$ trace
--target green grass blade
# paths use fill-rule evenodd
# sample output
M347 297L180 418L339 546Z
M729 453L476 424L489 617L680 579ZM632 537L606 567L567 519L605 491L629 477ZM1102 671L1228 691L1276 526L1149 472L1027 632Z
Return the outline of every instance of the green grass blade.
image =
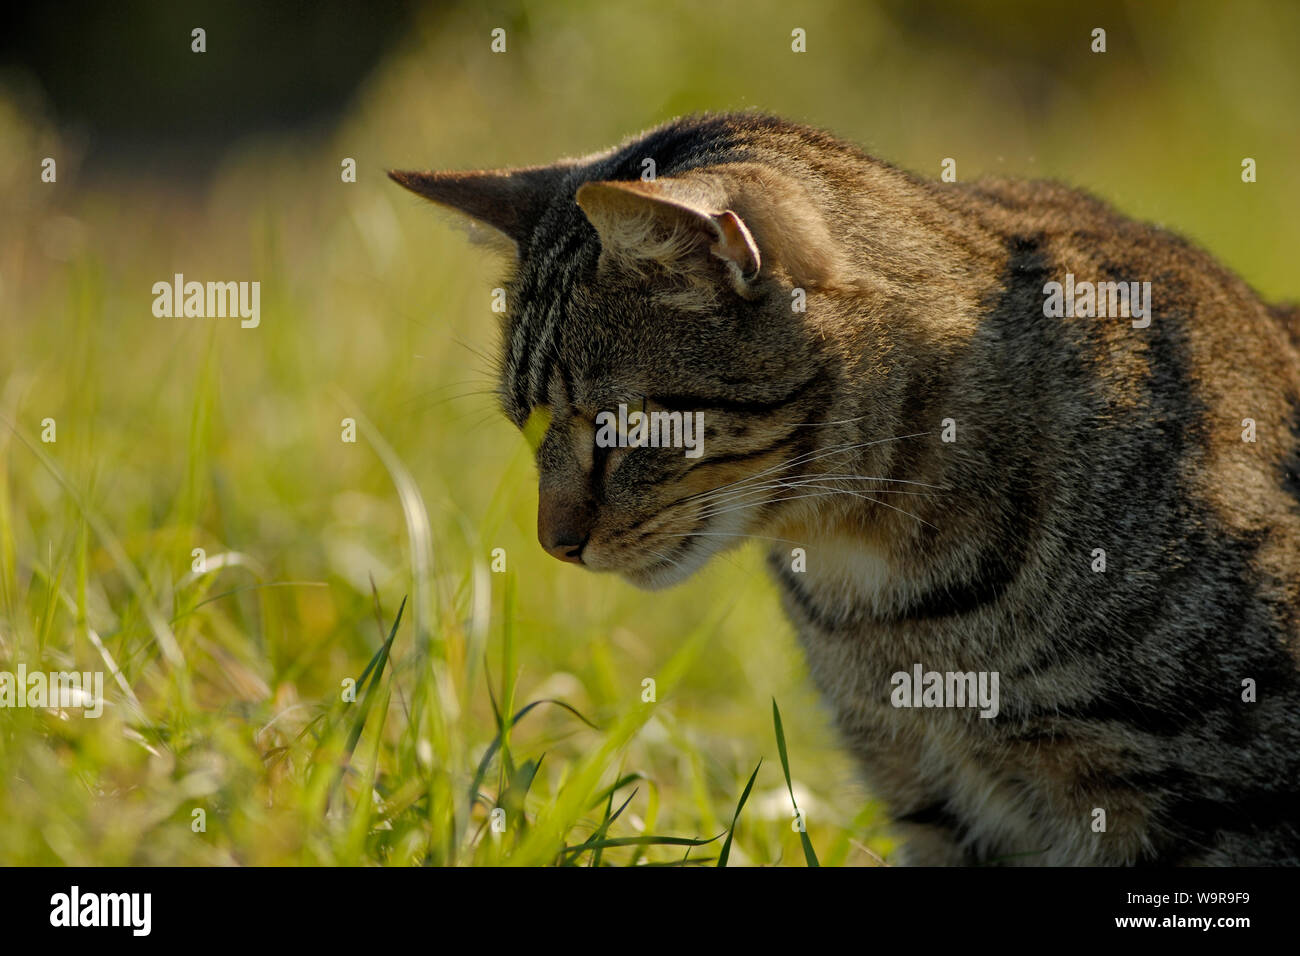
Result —
M565 854L597 848L605 848L631 846L686 846L690 847L706 845L725 836L721 833L712 838L705 839L665 836L661 835L611 838L595 842L587 841L582 844L564 848Z
M499 730L481 759L469 789L469 799L471 804L479 800L479 788L484 780L491 761L500 747L502 739L502 731ZM511 728L535 708L543 704L550 704L567 710L593 729L600 729L572 706L560 700L547 698L534 701L520 709L513 717L509 724Z
M603 802L611 798L614 793L631 783L635 781L646 779L644 775L636 772L625 775L621 777L613 784L609 787L603 790L592 800L591 805L593 808Z
M795 811L799 810L793 791L786 744L779 708L773 697L773 715L779 754L787 786ZM816 867L820 866L806 831L806 826L802 826L799 831L805 858L809 867Z
M719 867L726 867L735 829L744 806L748 799L762 763L761 757L759 762L748 781L738 802L731 825L727 832L727 836L716 864Z
M381 649L363 674L358 686L365 682L366 677L370 675L373 667L374 678L366 687L361 709L354 720L345 745L345 766L353 753L361 735L374 698L375 692L389 655L398 630L406 604L405 596L402 601L388 637Z
M631 795L622 803L616 811L610 812L612 808L612 792L611 794L604 819L599 827L583 845L572 849L575 858L589 848L593 850L591 867L598 867L603 851L601 844L610 827L618 818L630 803L638 791L634 789ZM570 850L564 851L567 855Z

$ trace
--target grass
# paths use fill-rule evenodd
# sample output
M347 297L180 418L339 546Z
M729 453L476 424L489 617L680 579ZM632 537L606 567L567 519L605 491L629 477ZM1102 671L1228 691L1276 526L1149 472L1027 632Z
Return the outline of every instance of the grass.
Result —
M519 665L521 637L542 645L544 632L521 621L516 573L492 575L472 559L463 575L429 576L418 589L435 595L421 624L405 597L386 611L379 586L363 596L326 570L323 581L274 580L252 559L229 550L209 555L205 572L182 571L131 552L41 444L11 419L12 433L35 469L46 469L68 500L70 536L28 575L6 577L6 603L17 597L31 623L15 654L33 669L106 669L117 692L100 720L30 709L8 710L0 752L7 768L3 828L6 863L507 864L705 864L716 857L683 852L718 840L712 806L725 786L715 742L693 743L672 713L683 694L682 685L733 614L708 614L654 669L655 701L644 701L641 680L631 680L623 703L592 690L600 675L551 681L600 716L595 721L560 697L537 696L520 705L521 686L535 685ZM404 514L414 564L431 536L418 490L393 458L393 509ZM349 607L302 657L278 653L272 642L324 616L321 598ZM335 680L319 677L333 650L345 661L370 642L378 646ZM782 851L781 822L757 820L767 853ZM715 771L695 786L699 807L672 765ZM18 552L20 535L6 506L0 537L8 553ZM174 527L160 527L145 542L183 538ZM747 833L738 808L726 841ZM651 722L660 741L637 740ZM495 606L478 607L476 583Z
M934 175L941 157L958 156L960 178L990 173L1061 176L1192 234L1272 297L1287 295L1300 185L1276 172L1300 144L1276 83L1250 92L1248 109L1204 78L1197 58L1169 56L1140 65L1116 29L1109 61L1051 61L1067 79L1048 108L1004 97L1005 76L956 67L1002 61L966 35L966 60L943 60L880 9L832 2L803 12L810 53L794 58L781 6L647 8L583 3L523 7L509 18L513 54L493 59L485 40L496 14L469 11L428 18L357 95L337 129L239 144L206 182L97 170L41 109L1 88L0 346L0 670L103 670L109 702L101 719L30 708L0 710L0 864L399 865L872 865L894 851L880 815L838 747L755 551L734 552L674 591L650 596L548 559L534 540L536 492L529 445L493 408L494 262L382 175L389 166L523 164L603 146L683 110L757 105L834 128L907 166ZM154 318L150 287L180 271L198 280L261 280L262 322L256 330L226 320ZM1283 29L1245 34L1206 4L1161 27L1168 48L1250 47L1250 62L1288 71ZM1074 103L1087 102L1094 127L1121 124L1123 145L1080 149ZM1233 182L1240 155L1262 156L1258 189ZM59 157L59 183L43 185L32 171L46 154ZM358 160L359 182L339 182L343 156ZM356 442L342 441L344 418L356 422ZM1159 157L1159 175L1134 157Z

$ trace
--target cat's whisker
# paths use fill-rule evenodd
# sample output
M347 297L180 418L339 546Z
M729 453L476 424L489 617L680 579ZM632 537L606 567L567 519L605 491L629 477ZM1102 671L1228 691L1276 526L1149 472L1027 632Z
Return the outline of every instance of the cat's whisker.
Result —
M905 484L928 488L944 490L939 486L928 483L879 477L857 476L812 475L800 475L788 479L782 478L756 485L747 485L700 499L685 499L698 501L701 505L712 505L732 500L742 499L756 493L774 488L794 488L808 486L821 486L822 482L837 480L872 481L876 482ZM891 494L908 494L931 497L933 492L913 492L891 489L871 489L872 493Z
M728 483L698 494L702 496L731 487L758 480L770 474L777 473L799 464L805 464L838 454L844 454L861 449L892 441L898 441L931 434L929 431L864 442L849 443L833 446L829 449L817 449L732 482Z
M772 482L783 481L791 482L805 480L840 480L867 481L894 484L906 484L929 488L941 491L948 491L948 487L912 480L892 478L880 476L840 475L833 473L806 473L802 474L770 479ZM743 485L737 485L738 490Z
M683 565L678 561L671 557L655 550L646 548L646 553L650 554L656 557L678 569L682 569Z
M670 557L652 549L646 548L646 552L668 562L678 569L686 570L682 564ZM714 553L712 557L725 561L731 566L743 571L747 570L737 561L725 553ZM677 535L670 535L664 532L648 532L642 539L651 535L666 536L695 537L702 533L696 533ZM740 537L749 537L745 535L736 535Z
M865 420L871 417L869 414L852 418L831 421L819 422L790 423L792 427L817 427L850 424Z
M756 485L750 485L733 489L729 491L703 498L688 498L682 503L693 502L703 506L713 505L732 500L742 499L764 491L782 487L784 482L774 480Z
M726 508L704 512L699 515L701 520L710 519L738 511L752 510L767 505L796 500L828 497L838 492L818 492L802 495L773 497L736 504Z
M694 502L702 506L713 506L731 500L740 500L757 493L775 488L794 487L807 483L815 483L827 480L823 475L807 474L788 477L774 478L761 483L738 485L727 490L699 498L687 498L684 502ZM897 479L887 479L873 479L882 483L895 483L914 484Z
M768 502L774 502L790 499L768 496L767 491L794 491L807 490L819 492L819 496L828 497L838 494L861 498L871 501L875 500L860 492L812 482L805 482L796 484L777 483L761 489L754 489L751 494L733 496L728 499L716 502L698 513L699 520L705 520L746 507L756 507ZM873 489L870 494L897 494L921 497L932 497L927 493L885 489Z
M849 475L839 475L830 473L814 476L821 479L889 482L916 485L944 492L952 490L947 486L912 480L871 476Z
M696 494L685 500L707 496L731 488L748 484L758 480L770 474L776 473L794 466L794 465L806 463L806 460L817 460L809 458L816 452L809 452L775 465L756 473ZM843 450L844 451L851 450L856 446L847 442L846 444L832 447L828 454Z
M791 489L807 488L822 489L834 492L849 494L858 494L862 493L851 489L839 488L832 484L826 484L813 481L802 481L794 483L782 483L781 487ZM911 491L899 489L869 489L869 494L884 494L903 495L928 498L935 497L933 493L921 491Z
M408 405L421 402L439 395L452 389L479 386L465 395L492 394L497 391L496 384L490 377L479 377L445 383L420 392L406 399L402 400L401 405Z
M916 514L888 503L866 495L858 495L866 500L890 509L919 522L936 531L940 530L937 526Z
M443 397L420 406L420 411L428 411L447 403L463 400L468 398L495 394L495 389L479 389ZM409 404L420 400L425 396L419 396L403 404Z
M781 537L749 534L741 532L688 532L682 533L660 532L651 532L650 534L665 537L701 537L705 536L714 537L731 537L758 540L766 540L791 544L804 547L805 543Z
M491 356L467 342L458 336L452 338L453 343L465 349L488 364L490 370L495 373L499 368L499 360Z
M836 489L829 491L823 491L812 494L771 498L755 502L749 502L720 510L701 514L701 518L713 518L736 511L756 508L768 504L811 498L828 497L835 494L848 494L854 497L858 497L898 512L934 529L939 530L937 526L917 515L864 494L843 489Z

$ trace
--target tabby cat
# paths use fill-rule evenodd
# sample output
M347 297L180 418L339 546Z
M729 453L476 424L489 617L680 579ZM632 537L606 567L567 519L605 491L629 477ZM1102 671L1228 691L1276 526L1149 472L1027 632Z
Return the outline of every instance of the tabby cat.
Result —
M398 184L481 223L514 246L498 388L505 413L520 427L539 409L550 421L538 448L540 544L554 557L656 589L682 581L716 553L755 536L769 545L768 567L845 741L899 830L903 861L921 864L1298 864L1300 853L1300 311L1270 305L1212 257L1162 229L1128 220L1092 197L1051 182L925 182L819 130L754 113L680 118L600 154L547 166L488 172L391 172ZM703 412L703 452L596 440L598 415L622 407L648 413Z

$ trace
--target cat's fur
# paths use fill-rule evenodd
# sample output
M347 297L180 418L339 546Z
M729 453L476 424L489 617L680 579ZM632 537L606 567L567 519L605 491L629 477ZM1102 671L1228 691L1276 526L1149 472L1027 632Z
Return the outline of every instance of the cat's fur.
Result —
M401 184L497 229L517 245L502 356L502 406L519 426L540 406L551 418L538 452L541 538L552 554L653 587L674 583L747 535L772 538L768 565L845 740L898 825L911 863L1300 863L1300 314L1264 303L1241 279L1189 243L1059 184L1005 181L947 184L920 180L818 130L751 113L679 119L596 156L513 173L392 173ZM705 456L692 462L674 448L594 449L593 417L617 404L706 412ZM1045 318L1044 285L1070 272L1080 281L1150 281L1153 316L1144 330L1124 318ZM895 708L891 675L924 670L999 672L1000 713L988 720L969 708ZM792 570L792 548L806 548L806 573ZM792 309L795 288L806 291L806 312ZM1242 441L1246 418L1256 422L1257 441ZM657 179L643 183L644 160L653 158Z

